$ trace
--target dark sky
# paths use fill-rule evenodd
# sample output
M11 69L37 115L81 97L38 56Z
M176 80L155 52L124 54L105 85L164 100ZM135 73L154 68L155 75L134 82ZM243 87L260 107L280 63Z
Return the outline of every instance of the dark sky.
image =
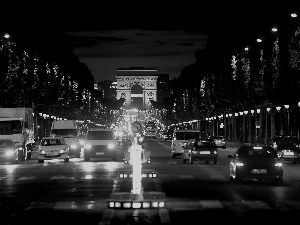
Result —
M300 13L295 1L280 1L280 4L269 1L232 1L220 4L220 1L171 1L130 1L130 4L116 1L112 3L101 1L64 1L42 1L29 3L7 3L6 10L2 10L0 24L3 31L7 28L21 31L25 33L32 30L36 32L40 30L59 31L72 36L74 52L82 62L86 63L92 72L96 80L114 80L118 67L140 67L156 68L159 73L168 73L171 79L179 75L183 67L195 63L194 52L200 48L205 48L207 37L213 36L220 39L220 45L247 44L255 41L258 36L269 31L273 25L280 24L282 20L287 20L292 11Z

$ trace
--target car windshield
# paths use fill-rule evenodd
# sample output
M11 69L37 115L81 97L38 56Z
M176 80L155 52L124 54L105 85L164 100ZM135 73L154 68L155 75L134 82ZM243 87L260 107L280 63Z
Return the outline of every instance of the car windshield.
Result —
M275 144L289 144L294 145L299 144L299 142L298 138L292 137L294 138L283 137L281 138L276 138L273 140L277 143Z
M206 146L216 146L214 141L211 139L199 139L201 140L196 140L194 145L195 147Z
M112 131L88 131L86 138L86 140L115 140L114 135Z
M240 157L243 158L252 158L256 157L263 158L277 158L277 153L273 148L269 147L243 147L239 149L236 154Z
M190 140L188 139L198 138L200 134L199 132L176 132L175 135L176 139L179 140Z
M13 147L14 145L14 143L10 140L0 140L0 148L3 147Z
M49 146L62 145L66 143L62 140L60 139L59 139L45 139L41 141L41 146Z

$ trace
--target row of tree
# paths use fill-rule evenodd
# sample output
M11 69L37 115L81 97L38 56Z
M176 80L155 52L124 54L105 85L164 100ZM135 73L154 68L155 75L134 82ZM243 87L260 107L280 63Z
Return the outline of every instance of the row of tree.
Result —
M300 100L300 95L298 91L300 90L300 32L299 19L282 21L279 27L258 38L256 43L248 47L244 42L237 41L232 35L226 38L225 34L218 32L209 34L207 44L205 49L196 50L196 63L188 66L183 69L180 76L172 81L171 86L173 90L171 95L164 101L165 115L165 122L170 123L188 121L196 119L201 119L225 113L237 112L252 109L287 104L292 106L293 111Z

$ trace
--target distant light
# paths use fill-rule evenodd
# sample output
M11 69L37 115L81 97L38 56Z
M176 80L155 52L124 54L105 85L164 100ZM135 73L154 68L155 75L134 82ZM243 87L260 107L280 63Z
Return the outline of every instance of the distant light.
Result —
M247 47L245 47L245 51L248 51L250 49Z
M277 32L277 28L273 27L275 28L272 28L273 33L274 32Z
M294 18L298 16L297 15L296 13L292 13L291 16L292 17Z
M4 37L4 38L8 38L6 39L10 38L10 35L9 34L5 34Z
M258 38L257 41L257 42L261 43L259 42L262 42L262 39Z

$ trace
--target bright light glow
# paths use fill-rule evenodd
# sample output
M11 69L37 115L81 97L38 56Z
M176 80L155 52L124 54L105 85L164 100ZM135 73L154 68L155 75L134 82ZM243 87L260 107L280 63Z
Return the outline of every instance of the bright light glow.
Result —
M5 153L5 155L9 157L10 156L14 155L15 154L13 149L9 149L11 150L7 150Z
M133 174L132 193L135 194L140 194L142 185L141 184L141 180L142 176L141 175L142 166L141 157L141 153L143 150L141 145L139 145L135 144L131 146L130 157L132 164Z
M77 145L76 144L72 144L71 147L72 149L76 149L77 147Z
M297 14L296 13L292 13L291 16L291 17L296 18L297 16Z
M260 109L257 109L256 112L259 113L260 113Z
M273 29L272 27L272 32L277 32L277 28L275 26Z
M252 147L255 149L262 149L262 147Z
M261 43L259 42L262 42L262 39L258 38L257 41L257 42Z
M88 145L85 145L85 149L91 149L92 146L90 144L86 144Z
M269 113L270 109L270 108L266 108L266 109Z
M132 208L141 208L141 203L139 202L133 202L132 204Z
M109 144L108 147L108 149L114 149L115 145L113 144Z
M287 109L289 109L289 105L285 105L283 106Z
M237 167L241 167L244 166L244 163L240 162L237 162L236 165Z
M150 202L143 202L142 204L143 208L150 208Z
M282 167L282 163L279 163L279 162L274 165L277 167Z
M124 202L123 204L123 208L130 208L131 207L131 203L129 202Z
M152 202L152 207L158 207L158 202Z
M65 153L65 150L60 150L60 154L61 154Z
M10 35L8 34L4 34L4 38L6 38L6 39L10 38Z
M278 111L282 108L279 106L276 107L277 111Z

